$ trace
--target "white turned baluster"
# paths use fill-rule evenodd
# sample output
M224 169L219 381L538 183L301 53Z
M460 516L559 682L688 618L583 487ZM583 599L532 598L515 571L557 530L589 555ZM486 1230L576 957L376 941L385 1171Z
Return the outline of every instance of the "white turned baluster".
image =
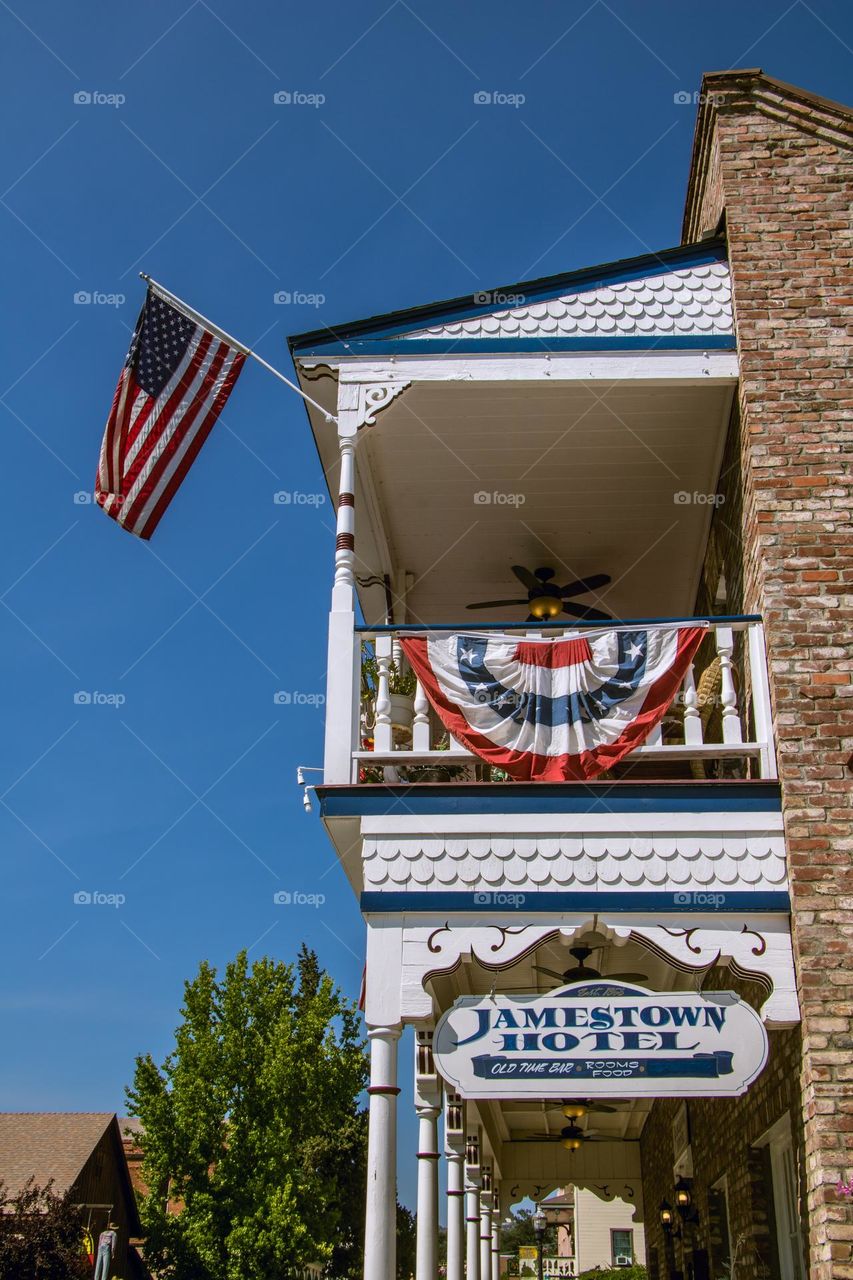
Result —
M719 626L716 630L716 645L721 667L721 694L723 743L742 743L742 729L737 706L737 697L734 684L732 663L733 643L733 631L729 628Z
M430 747L429 703L420 679L417 680L414 701L413 736L412 746L414 751L428 751Z
M662 726L659 722L649 733L645 740L646 744L650 746L658 746L662 745Z
M392 656L392 644L390 635L381 635L376 638L375 645L377 668L376 710L374 736L374 749L377 753L386 754L392 750L392 735L390 689L390 668Z
M703 729L701 717L698 707L698 699L696 690L693 663L688 668L683 683L683 699L684 703L683 724L684 741L686 745L701 745L703 741Z

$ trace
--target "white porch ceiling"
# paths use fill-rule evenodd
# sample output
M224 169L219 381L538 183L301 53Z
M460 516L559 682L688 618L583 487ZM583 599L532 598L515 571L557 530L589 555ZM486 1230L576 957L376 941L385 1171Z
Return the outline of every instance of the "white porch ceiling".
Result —
M733 394L733 381L655 380L548 383L540 381L415 382L359 434L356 548L358 577L389 574L396 599L395 622L524 621L525 607L468 612L468 602L523 596L509 565L554 567L558 582L602 572L611 575L612 585L598 594L578 597L621 618L691 614L705 546ZM316 421L315 432L333 496L337 485L337 445L334 428ZM360 591L366 621L384 622L385 593L377 587ZM325 377L310 384L314 395L323 383L324 403L334 383Z

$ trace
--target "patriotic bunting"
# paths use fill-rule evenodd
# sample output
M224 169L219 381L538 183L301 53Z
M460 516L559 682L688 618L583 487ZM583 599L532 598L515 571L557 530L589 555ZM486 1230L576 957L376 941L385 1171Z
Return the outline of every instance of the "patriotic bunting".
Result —
M442 722L455 739L480 758L505 770L518 781L592 780L638 747L665 715L706 632L707 624L589 632L570 639L518 639L506 634L472 633L402 638L402 649Z

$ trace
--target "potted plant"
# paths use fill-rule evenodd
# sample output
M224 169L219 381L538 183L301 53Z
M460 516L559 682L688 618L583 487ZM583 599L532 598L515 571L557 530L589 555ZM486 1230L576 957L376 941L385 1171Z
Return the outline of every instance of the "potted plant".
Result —
M388 678L391 724L393 729L405 734L411 734L414 715L414 699L417 683L415 672L392 658L388 670ZM375 724L376 706L379 678L379 670L374 647L367 644L362 660L361 676L362 700L365 705L366 723L372 728Z

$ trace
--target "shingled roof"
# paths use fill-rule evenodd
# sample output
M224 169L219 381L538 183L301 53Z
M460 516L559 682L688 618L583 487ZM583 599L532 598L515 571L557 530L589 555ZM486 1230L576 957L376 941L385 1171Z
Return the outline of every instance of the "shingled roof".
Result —
M0 1179L12 1193L16 1192L33 1176L37 1185L44 1186L52 1177L55 1192L62 1195L72 1186L107 1128L114 1120L114 1113L46 1113L0 1112Z

